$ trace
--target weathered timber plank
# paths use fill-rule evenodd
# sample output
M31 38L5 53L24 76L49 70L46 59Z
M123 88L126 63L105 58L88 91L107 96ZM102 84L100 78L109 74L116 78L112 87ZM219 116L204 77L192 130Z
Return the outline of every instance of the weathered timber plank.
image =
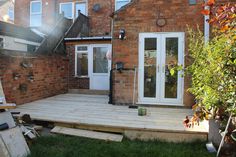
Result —
M50 131L53 133L63 134L68 135L84 137L89 138L98 139L108 141L112 141L121 142L123 138L123 137L124 136L115 134L99 132L95 131L84 130L78 129L69 128L57 126L55 127Z
M0 136L4 143L11 157L24 157L28 155L30 151L29 150L28 146L25 140L19 127L15 127L4 131L0 131Z

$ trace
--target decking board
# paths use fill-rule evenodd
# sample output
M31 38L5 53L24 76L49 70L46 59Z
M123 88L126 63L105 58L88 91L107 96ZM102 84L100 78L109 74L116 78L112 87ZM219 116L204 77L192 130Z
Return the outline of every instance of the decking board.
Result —
M118 130L114 132L127 130L152 131L167 132L172 133L176 132L190 134L196 134L200 133L206 135L207 135L208 130L205 129L203 125L193 128L184 128L182 122L186 115L192 115L191 109L187 109L151 107L147 107L147 116L138 116L138 109L130 109L126 106L118 106L107 104L108 100L108 96L96 95L66 94L65 94L56 96L33 102L18 106L14 111L18 111L22 114L30 114L31 118L37 120L48 121L57 123L73 125L75 127L91 128L95 129L100 130L107 128L107 130Z

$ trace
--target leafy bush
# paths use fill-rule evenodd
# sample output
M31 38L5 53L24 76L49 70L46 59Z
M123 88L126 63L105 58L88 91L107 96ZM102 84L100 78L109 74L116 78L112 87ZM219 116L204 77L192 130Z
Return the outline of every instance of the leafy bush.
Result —
M220 116L220 118L224 118L221 111L232 112L236 113L236 109L233 106L236 100L236 44L236 40L231 38L229 33L228 35L224 34L218 35L211 39L208 43L204 44L204 37L201 31L194 32L191 28L189 31L189 53L192 58L193 62L188 68L187 66L187 70L192 76L192 87L188 90L195 95L197 104L203 111L204 116L201 118L207 118L210 113L215 119L215 116Z
M193 108L195 111L194 120L213 118L220 120L222 126L224 126L230 115L236 116L236 106L235 108L236 100L236 4L225 4L218 6L215 5L215 0L209 0L206 4L210 9L203 10L202 13L206 15L210 15L212 17L209 21L213 28L212 38L208 43L204 43L204 38L203 33L199 30L195 31L189 28L189 53L192 58L193 62L190 66L186 68L186 72L190 73L192 76L192 87L188 90L195 95L196 100L196 104ZM230 135L235 127L231 125L230 130L228 130Z

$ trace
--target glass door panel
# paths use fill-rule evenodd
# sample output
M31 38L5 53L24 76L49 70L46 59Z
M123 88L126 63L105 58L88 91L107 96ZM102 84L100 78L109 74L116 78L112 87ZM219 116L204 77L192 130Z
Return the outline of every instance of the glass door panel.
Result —
M108 61L106 55L107 51L108 53L108 48L106 47L94 47L93 50L93 73L108 73Z
M144 41L144 97L155 98L156 96L156 77L157 57L157 38L145 38Z
M89 78L90 84L90 89L95 90L108 90L109 88L109 71L111 66L111 62L112 61L108 60L107 55L108 52L111 52L111 45L109 44L95 44L89 46L89 54L90 54L89 58L90 58L89 62L90 80Z
M183 101L182 102L183 96L183 78L180 77L181 72L175 72L174 75L171 75L171 69L178 65L183 64L184 40L184 33L140 33L140 44L139 48L140 54L139 59L140 63L139 67L140 71L139 76L139 101L144 104L158 104L165 105L163 104L172 105L182 105Z
M166 38L166 42L165 65L165 96L163 97L168 98L177 98L177 94L178 90L177 91L178 85L178 74L176 71L173 76L172 74L171 76L170 70L178 65L178 38Z

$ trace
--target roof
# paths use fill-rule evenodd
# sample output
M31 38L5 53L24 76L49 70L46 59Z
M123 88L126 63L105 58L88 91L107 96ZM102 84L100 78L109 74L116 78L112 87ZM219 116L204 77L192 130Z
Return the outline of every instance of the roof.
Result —
M84 41L99 40L110 40L113 38L110 36L101 36L97 37L83 37L69 38L64 38L65 41Z
M44 38L38 35L32 31L28 28L23 27L8 23L0 21L0 35L9 36L22 39L34 42L42 43L41 42Z

